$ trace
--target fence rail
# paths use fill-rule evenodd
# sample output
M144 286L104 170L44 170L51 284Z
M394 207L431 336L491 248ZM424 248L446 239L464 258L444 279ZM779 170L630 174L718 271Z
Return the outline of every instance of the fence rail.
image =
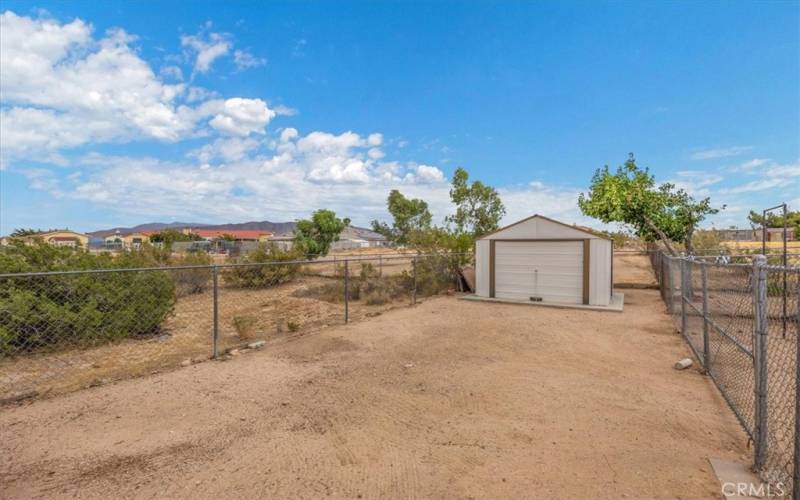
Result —
M175 267L106 269L0 274L0 401L72 390L159 371L260 346L283 342L299 334L380 314L388 309L411 305L421 297L434 295L460 286L458 268L473 259L471 254L440 253L355 256L345 258Z
M770 265L766 256L748 256L749 262L721 260L716 256L671 257L661 252L651 252L651 261L667 311L699 362L718 388L754 445L753 466L765 482L780 485L796 499L800 498L800 465L796 459L800 450L800 409L800 341L800 267Z

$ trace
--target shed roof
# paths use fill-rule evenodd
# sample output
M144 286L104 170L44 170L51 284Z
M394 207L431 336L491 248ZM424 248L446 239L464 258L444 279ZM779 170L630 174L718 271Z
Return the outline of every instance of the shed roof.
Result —
M531 221L537 219L543 220L555 224L583 233L594 238L609 240L612 239L600 233L584 227L575 225L571 225L537 214L536 214L500 228L492 232L486 234L477 239L491 239L491 237L496 235L511 228Z

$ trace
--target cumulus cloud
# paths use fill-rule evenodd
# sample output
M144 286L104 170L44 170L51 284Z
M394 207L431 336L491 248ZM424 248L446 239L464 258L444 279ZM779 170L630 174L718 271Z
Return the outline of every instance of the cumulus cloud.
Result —
M119 29L96 35L90 25L80 20L63 23L50 19L22 17L7 11L0 16L0 73L2 168L12 168L28 178L31 189L46 191L58 198L82 200L93 206L136 217L194 217L206 219L267 218L289 220L307 215L315 207L329 207L362 223L386 213L385 202L389 190L399 188L408 196L426 199L440 221L451 209L447 178L439 166L387 159L384 136L380 133L314 131L303 134L291 126L271 133L267 128L278 115L294 115L295 110L282 106L271 107L262 99L221 96L215 92L183 81L183 73L178 66L163 66L157 72L139 56L135 37ZM501 190L511 221L537 211L574 221L576 192L535 182L523 187ZM181 45L192 57L193 73L210 72L221 57L232 56L234 64L249 68L264 62L248 52L234 50L231 36L205 32L181 37ZM205 137L205 142L175 162L147 156L117 156L94 153L79 154L75 148L148 139L169 143ZM14 162L21 158L49 163L50 168L32 168Z
M137 39L120 29L113 29L95 39L92 26L78 19L65 23L45 18L29 18L7 11L0 15L0 94L2 101L2 165L14 158L39 159L53 156L54 152L87 144L145 139L173 142L194 136L208 123L211 129L225 135L244 136L252 133L263 134L266 126L277 113L262 100L237 98L219 99L213 91L180 83L183 74L177 66L165 66L157 75L132 45ZM228 43L227 38L209 34L206 38L182 36L182 44L197 51L196 70L206 71ZM167 84L161 78L167 78L179 83Z
M216 130L227 135L246 136L252 133L264 134L264 129L271 119L276 116L276 112L268 108L267 104L261 99L230 98L222 102L207 103L205 110L218 109L209 123Z
M195 73L207 73L210 69L215 60L228 54L232 47L232 43L229 35L220 33L212 33L206 34L201 33L196 35L184 35L180 37L181 45L191 52L195 57L194 68Z

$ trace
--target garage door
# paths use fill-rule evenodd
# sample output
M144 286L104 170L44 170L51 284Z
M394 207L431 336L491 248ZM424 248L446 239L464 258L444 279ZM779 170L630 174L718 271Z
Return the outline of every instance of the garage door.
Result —
M547 241L517 242L496 241L495 246L495 297L527 301L534 297L540 297L542 301L560 303L579 304L583 302L583 241L551 242Z

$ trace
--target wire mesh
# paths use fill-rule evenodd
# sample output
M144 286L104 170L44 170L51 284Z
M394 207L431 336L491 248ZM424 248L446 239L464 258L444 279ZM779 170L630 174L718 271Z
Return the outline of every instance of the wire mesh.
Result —
M288 261L166 268L7 274L0 276L0 401L72 390L194 363L259 342L261 346L348 321L358 321L458 287L458 267L472 260L470 255L454 254L399 255L305 261Z
M767 336L768 340L767 373L768 436L767 459L763 473L764 479L774 483L792 484L794 459L797 382L797 345L800 328L800 268L790 272L783 268L775 267L767 269Z
M795 457L800 445L797 434L798 357L800 353L800 268L791 265L786 267L771 265L777 261L773 255L766 259L764 267L755 268L752 255L726 256L672 257L656 252L651 259L661 292L673 322L683 335L750 437L756 441L756 450L764 456L758 468L762 481L783 486L782 491L792 491L800 471L795 465ZM760 375L766 382L766 394L759 399L757 380ZM754 343L762 321L767 341L760 344ZM766 352L766 362L758 366L758 352ZM764 276L765 269L766 280L758 283L760 292L756 293L756 276Z
M210 268L173 270L167 269L40 275L23 275L16 277L0 277L0 398L14 397L20 394L62 392L145 374L180 365L185 360L207 359L211 353L211 305Z

